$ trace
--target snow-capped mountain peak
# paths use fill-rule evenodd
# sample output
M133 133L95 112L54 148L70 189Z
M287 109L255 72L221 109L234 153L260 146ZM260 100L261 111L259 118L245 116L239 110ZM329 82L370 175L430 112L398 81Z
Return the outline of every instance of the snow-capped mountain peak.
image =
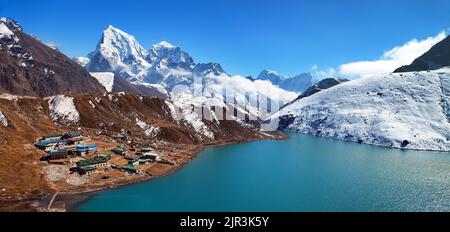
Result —
M121 56L121 58L127 58L127 56L131 56L139 58L147 57L148 53L137 41L135 37L121 30L109 25L103 33L102 42L99 44L100 48L110 52L118 52Z
M152 46L155 47L153 48L160 49L161 47L168 48L174 48L176 47L171 44L165 41L162 41Z
M177 69L178 68L185 69L190 71L195 66L194 61L192 57L188 53L184 51L179 47L174 46L169 43L165 41L159 43L152 46L146 59L154 68L173 68Z
M150 65L144 58L148 56L148 52L136 41L135 37L110 25L103 31L102 37L95 51L89 55L90 60L86 67L89 71L104 71L117 72L128 78L133 78L145 74L146 70Z
M273 75L280 76L280 74L277 74L279 73L275 71L270 69L264 69L261 73L261 74L266 75Z
M262 80L267 80L271 82L272 84L276 85L280 85L283 80L287 78L279 74L275 71L269 69L265 69L258 75L257 79Z

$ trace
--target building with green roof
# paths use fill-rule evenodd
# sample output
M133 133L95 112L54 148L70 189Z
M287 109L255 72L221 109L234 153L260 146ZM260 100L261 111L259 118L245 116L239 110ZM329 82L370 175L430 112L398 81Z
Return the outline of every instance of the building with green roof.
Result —
M80 170L80 168L89 167L106 167L108 162L109 158L105 156L97 156L93 158L86 160L81 160L77 162L77 166Z
M97 172L96 168L91 166L85 166L87 167L82 167L79 169L81 174L85 174L89 175L93 174Z
M118 155L122 155L123 156L127 154L128 149L124 146L118 146L114 148L110 151Z
M138 168L134 165L130 163L122 167L122 170L132 173L136 173L138 172Z

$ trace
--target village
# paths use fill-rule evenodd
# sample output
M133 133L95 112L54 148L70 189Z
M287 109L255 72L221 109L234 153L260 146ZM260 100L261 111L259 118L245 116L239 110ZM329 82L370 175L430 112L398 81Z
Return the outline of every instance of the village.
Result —
M84 136L79 132L68 132L42 136L41 138L37 139L34 145L37 149L44 151L44 155L41 157L41 161L54 165L68 166L70 174L76 174L82 176L102 175L101 179L110 179L110 174L114 171L119 171L129 175L135 175L145 173L151 176L152 175L148 170L153 164L176 165L176 162L166 159L163 154L156 152L154 148L148 147L134 143L130 145L120 144L114 145L113 149L103 149L103 151L94 143L90 143L90 139ZM122 133L112 136L116 139L126 139L126 133ZM65 172L68 170L62 170Z

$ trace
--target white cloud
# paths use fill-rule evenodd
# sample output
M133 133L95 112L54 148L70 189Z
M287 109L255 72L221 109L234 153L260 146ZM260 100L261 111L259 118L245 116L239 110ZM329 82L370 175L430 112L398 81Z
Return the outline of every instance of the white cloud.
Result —
M447 33L442 32L437 35L433 37L429 37L423 40L414 39L400 46L398 46L384 53L382 57L378 60L370 61L361 61L344 64L339 67L339 72L341 75L353 77L365 77L372 76L380 74L392 72L397 68L401 66L410 64L413 60L426 52L434 45L445 38Z
M338 73L337 72L334 68L322 69L320 69L318 65L314 65L310 68L312 69L312 73L313 77L317 80L320 80L328 78L335 78Z

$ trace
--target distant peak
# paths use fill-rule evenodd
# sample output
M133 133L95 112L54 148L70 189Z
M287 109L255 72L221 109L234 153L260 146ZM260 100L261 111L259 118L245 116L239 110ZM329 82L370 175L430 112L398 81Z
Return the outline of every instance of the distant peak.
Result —
M137 42L134 36L126 32L111 25L109 25L103 32L103 38L101 42L109 41L114 40L127 41L127 43L137 43Z
M174 48L176 47L171 44L165 41L163 41L159 42L160 43L154 45L154 47L158 47L156 48L160 47L169 48Z
M270 74L279 75L276 71L269 69L265 69L261 72L264 73Z

